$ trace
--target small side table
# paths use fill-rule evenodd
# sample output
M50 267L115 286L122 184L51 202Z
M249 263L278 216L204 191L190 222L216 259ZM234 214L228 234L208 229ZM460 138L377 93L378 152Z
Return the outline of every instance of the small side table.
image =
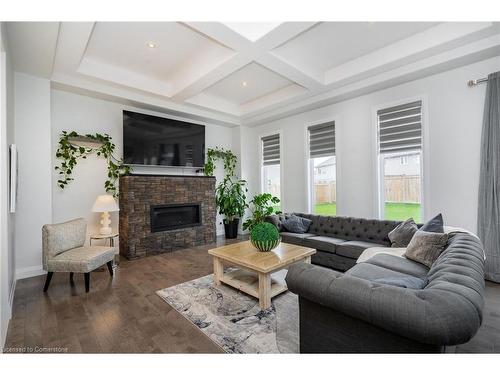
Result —
M93 234L90 235L89 243L91 247L92 245L92 240L104 240L104 244L106 245L106 241L109 240L109 246L114 247L115 245L115 238L118 237L119 233L115 232L113 232L113 233L105 235L99 233ZM119 263L119 254L118 257L118 261L116 258L117 258L115 253L115 258L114 264L115 268Z

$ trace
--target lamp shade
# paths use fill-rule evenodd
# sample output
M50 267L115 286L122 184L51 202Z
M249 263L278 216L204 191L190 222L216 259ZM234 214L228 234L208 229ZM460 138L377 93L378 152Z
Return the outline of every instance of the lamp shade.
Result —
M108 212L119 211L119 207L113 196L109 195L99 195L94 203L92 208L92 212Z

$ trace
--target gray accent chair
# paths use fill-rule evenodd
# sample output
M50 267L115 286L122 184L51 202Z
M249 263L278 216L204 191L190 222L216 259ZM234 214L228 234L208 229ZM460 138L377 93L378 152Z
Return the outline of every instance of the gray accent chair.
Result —
M289 214L267 216L266 221L270 222L277 226L283 242L315 248L318 252L312 256L311 263L342 271L346 271L355 265L357 260L364 250L371 247L390 247L391 243L387 234L398 225L401 221L394 221L334 216L328 216L294 213L294 215L306 218L312 221L308 233L300 234L287 232L283 226L283 222Z
M450 234L446 248L430 268L406 258L383 254L379 254L343 273L315 265L301 263L290 267L286 279L288 289L299 296L300 314L300 353L438 353L452 351L455 345L467 342L475 335L481 324L484 304L484 250L479 238L467 233ZM379 279L411 277L425 280L424 289L411 289L385 284Z
M58 224L47 224L42 227L43 250L43 269L47 272L46 281L44 287L44 292L47 292L54 272L69 272L70 276L70 283L73 284L73 276L75 272L84 274L86 292L89 293L90 279L90 272L106 264L110 274L113 278L113 263L115 252L115 248L106 246L84 246L86 238L87 223L83 218L81 218Z

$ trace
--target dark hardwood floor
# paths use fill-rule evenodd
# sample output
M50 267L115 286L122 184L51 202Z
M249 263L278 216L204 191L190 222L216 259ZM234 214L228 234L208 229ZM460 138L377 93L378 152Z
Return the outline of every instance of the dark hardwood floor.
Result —
M45 277L41 276L17 281L13 311L4 352L34 352L49 351L97 353L218 353L223 351L195 327L156 295L155 291L212 273L212 263L207 251L215 245L192 248L132 261L122 260L115 271L115 278L111 279L106 268L92 273L90 294L85 293L83 275L75 275L75 283L72 287L69 282L69 274L54 274L50 288L46 295L42 291ZM487 282L486 302L483 326L475 337L468 343L457 348L457 352L500 352L500 285ZM218 239L218 246L225 243L225 239Z

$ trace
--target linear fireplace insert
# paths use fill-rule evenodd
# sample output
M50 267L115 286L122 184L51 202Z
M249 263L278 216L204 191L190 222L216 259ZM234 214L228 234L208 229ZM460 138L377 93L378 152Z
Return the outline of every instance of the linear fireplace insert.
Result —
M195 203L193 204L177 204L155 205L150 207L151 228L151 232L157 232L190 227L202 225L201 208L201 203Z

